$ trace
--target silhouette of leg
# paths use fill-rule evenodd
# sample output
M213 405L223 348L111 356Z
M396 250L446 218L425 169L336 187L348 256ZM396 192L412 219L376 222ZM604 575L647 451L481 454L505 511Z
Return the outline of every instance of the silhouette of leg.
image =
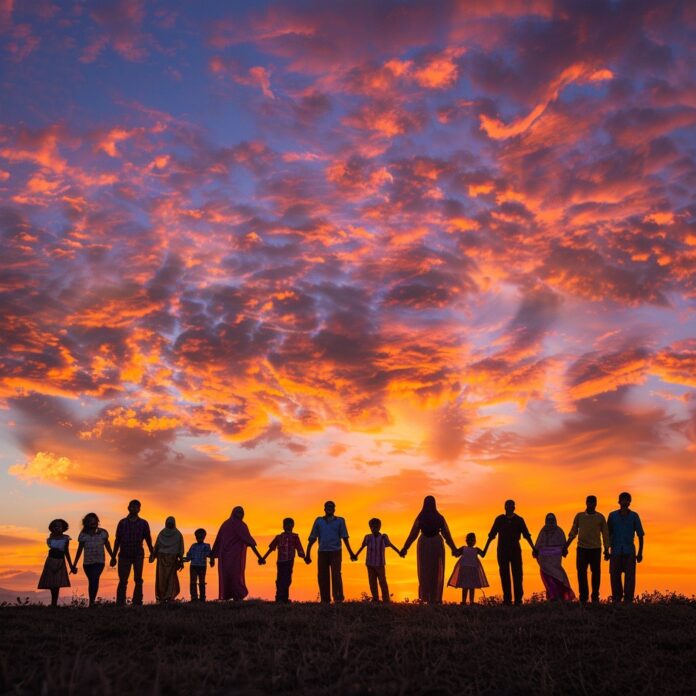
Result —
M89 603L91 606L95 602L98 592L99 584L99 580L104 568L104 564L88 564L83 566L84 571L88 579L88 589Z
M293 561L277 562L276 598L276 602L289 602L289 588L291 583L293 566Z
M330 586L330 552L324 551L318 551L317 556L317 575L321 602L329 603L331 599Z
M624 557L624 571L625 575L624 584L624 602L629 603L633 602L635 592L636 572L636 558L634 554L626 554Z
M516 605L522 603L523 597L523 571L521 551L513 555L510 561L514 591L514 602Z
M132 602L133 605L142 605L143 601L143 576L142 578L143 571L144 557L140 557L132 560L134 579L134 588Z
M206 583L207 567L203 566L198 568L199 592L199 597L201 602L206 602Z
M119 582L117 587L116 600L117 604L121 605L125 604L127 587L132 565L132 560L119 555L117 568L118 570Z
M589 595L587 572L589 562L588 549L577 547L576 566L578 579L579 601L582 603L586 603L588 599Z
M377 579L378 579L382 595L382 602L390 602L390 596L387 582L386 577L386 570L385 566L379 566L377 569Z
M366 566L367 568L368 579L370 590L372 596L372 600L375 602L379 601L378 588L377 574L375 566Z
M511 581L510 574L510 564L509 559L505 556L499 553L498 558L498 563L502 589L503 593L503 600L504 604L510 605L512 601Z
M591 549L591 555L589 561L591 576L591 586L592 588L591 599L593 603L599 602L600 597L599 593L600 589L601 575L601 563L602 551L600 547L596 549Z
M344 601L343 587L341 570L342 560L342 554L341 550L330 552L331 556L330 565L331 563L331 579L333 598L335 602L340 602Z
M198 568L192 564L190 567L190 597L192 602L198 601Z
M615 602L620 602L623 597L622 568L622 555L613 552L610 559L610 578L612 594L612 600Z

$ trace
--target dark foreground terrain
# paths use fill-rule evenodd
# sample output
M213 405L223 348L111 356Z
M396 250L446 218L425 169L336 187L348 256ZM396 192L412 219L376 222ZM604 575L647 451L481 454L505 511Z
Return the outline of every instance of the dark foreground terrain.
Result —
M514 609L495 606L464 608L454 605L433 607L404 604L386 606L352 602L339 607L304 604L281 606L259 602L133 607L98 606L94 608L22 606L0 608L0 694L251 694L274 693L331 694L696 694L696 600L653 600L631 606L578 607L535 603Z

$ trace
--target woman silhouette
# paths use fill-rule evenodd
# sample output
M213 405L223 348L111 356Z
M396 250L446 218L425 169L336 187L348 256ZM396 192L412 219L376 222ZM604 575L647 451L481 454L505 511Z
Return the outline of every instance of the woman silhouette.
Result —
M458 550L451 536L446 520L437 510L435 498L431 495L424 498L422 510L416 518L410 533L400 553L403 558L414 541L418 536L417 553L417 563L420 601L428 603L441 603L444 585L444 567L445 555L443 538L452 551L453 555L458 555Z

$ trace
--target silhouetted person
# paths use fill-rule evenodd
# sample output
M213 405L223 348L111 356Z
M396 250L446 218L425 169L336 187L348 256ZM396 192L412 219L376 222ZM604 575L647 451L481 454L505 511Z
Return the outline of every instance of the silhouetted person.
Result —
M343 542L352 560L356 560L356 556L351 549L346 524L344 518L335 516L335 502L327 501L324 505L325 516L316 518L310 534L305 560L307 564L311 564L311 549L318 540L319 546L317 557L317 573L321 602L330 602L332 593L335 602L342 602L344 598L341 568L342 560L341 542Z
M586 510L576 514L566 544L566 550L576 537L578 538L576 561L580 602L585 604L588 600L588 587L587 570L589 565L591 576L591 603L598 603L600 598L599 594L601 578L601 567L602 545L604 546L604 555L608 558L609 537L607 523L604 516L596 511L597 499L593 494L586 497Z
M642 562L644 543L644 531L638 514L629 509L631 502L631 494L622 491L618 500L620 508L610 513L607 522L609 535L610 555L610 576L613 602L623 601L629 603L633 601L635 591L636 563ZM639 546L637 554L634 543L634 536L638 536Z
M303 547L298 534L294 533L294 520L286 517L283 521L283 532L275 537L270 543L267 551L263 557L264 562L273 551L277 550L277 568L275 601L279 603L289 603L289 590L292 580L295 554L304 559L305 555Z
M497 557L503 593L503 603L509 606L512 602L511 574L514 590L514 601L516 605L521 604L523 599L523 569L520 541L520 537L524 537L534 552L534 548L530 534L523 518L515 513L515 502L508 499L505 503L505 513L497 516L489 533L487 542L484 548L484 554L486 553L490 544L494 538L498 536Z
M214 567L215 562L211 555L211 546L205 540L207 533L205 529L199 527L194 533L196 539L195 543L191 545L187 554L183 560L190 563L190 596L192 602L199 601L206 602L206 576L207 568L206 563L209 562L211 568Z
M114 566L118 563L119 582L117 587L116 602L120 605L125 604L128 580L132 569L134 580L134 588L132 600L132 605L143 605L143 571L144 559L143 542L146 543L151 556L153 552L153 547L149 525L145 520L139 517L141 506L140 501L133 499L128 506L129 515L118 522L116 533L112 559L110 565Z
M466 604L468 597L470 605L474 605L475 589L484 588L489 586L483 567L479 558L484 556L484 552L476 546L476 535L472 532L466 535L466 546L459 548L459 558L454 567L447 586L462 588L462 605Z
M111 559L115 558L109 540L108 531L99 527L99 519L95 512L86 514L82 521L83 528L78 537L78 548L74 563L75 569L84 550L84 560L83 569L88 579L88 586L89 606L93 606L97 598L100 578L105 566L105 548Z
M535 542L533 554L539 564L541 577L546 590L548 601L570 601L575 599L575 595L572 589L566 572L562 565L562 557L567 556L566 539L564 531L558 526L555 514L549 512L545 518L545 524L540 531Z
M250 547L261 563L266 564L256 548L256 543L251 535L247 525L243 522L244 510L241 506L236 506L227 520L222 523L212 547L211 558L219 560L218 566L219 584L219 599L241 601L249 594L245 582L245 575L247 548Z
M400 553L403 558L414 541L418 536L417 553L417 564L419 587L419 600L428 603L441 603L444 586L445 553L443 539L451 549L453 555L458 556L458 550L453 540L445 518L441 515L437 509L435 498L430 495L424 498L423 507L415 520L410 533Z
M355 555L357 559L363 549L367 549L366 556L366 564L369 585L373 601L379 602L378 584L381 591L383 602L389 602L390 598L386 575L386 548L391 548L399 554L399 549L391 543L387 535L381 533L381 520L373 518L368 522L371 533L365 536L361 545Z
M157 560L155 589L157 601L164 603L172 601L177 597L180 591L180 585L177 572L183 568L184 546L183 536L176 526L175 518L169 515L165 522L165 526L158 535L154 546L153 557Z
M38 584L38 589L49 589L51 594L51 606L57 606L60 588L70 587L70 583L65 560L73 573L77 570L71 561L69 547L70 537L65 533L69 527L68 523L62 519L55 519L48 525L49 535L46 541L48 548L48 554Z

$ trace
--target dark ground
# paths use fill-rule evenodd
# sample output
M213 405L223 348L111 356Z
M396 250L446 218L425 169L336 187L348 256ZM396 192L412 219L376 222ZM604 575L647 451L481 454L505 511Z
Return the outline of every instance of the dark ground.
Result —
M517 608L447 605L434 607L404 604L385 606L359 602L327 607L314 604L275 605L264 602L189 604L117 608L110 604L93 608L18 606L0 608L0 694L251 694L274 693L331 694L696 694L696 600L680 598L671 601L653 600L631 606L580 607L534 603Z

